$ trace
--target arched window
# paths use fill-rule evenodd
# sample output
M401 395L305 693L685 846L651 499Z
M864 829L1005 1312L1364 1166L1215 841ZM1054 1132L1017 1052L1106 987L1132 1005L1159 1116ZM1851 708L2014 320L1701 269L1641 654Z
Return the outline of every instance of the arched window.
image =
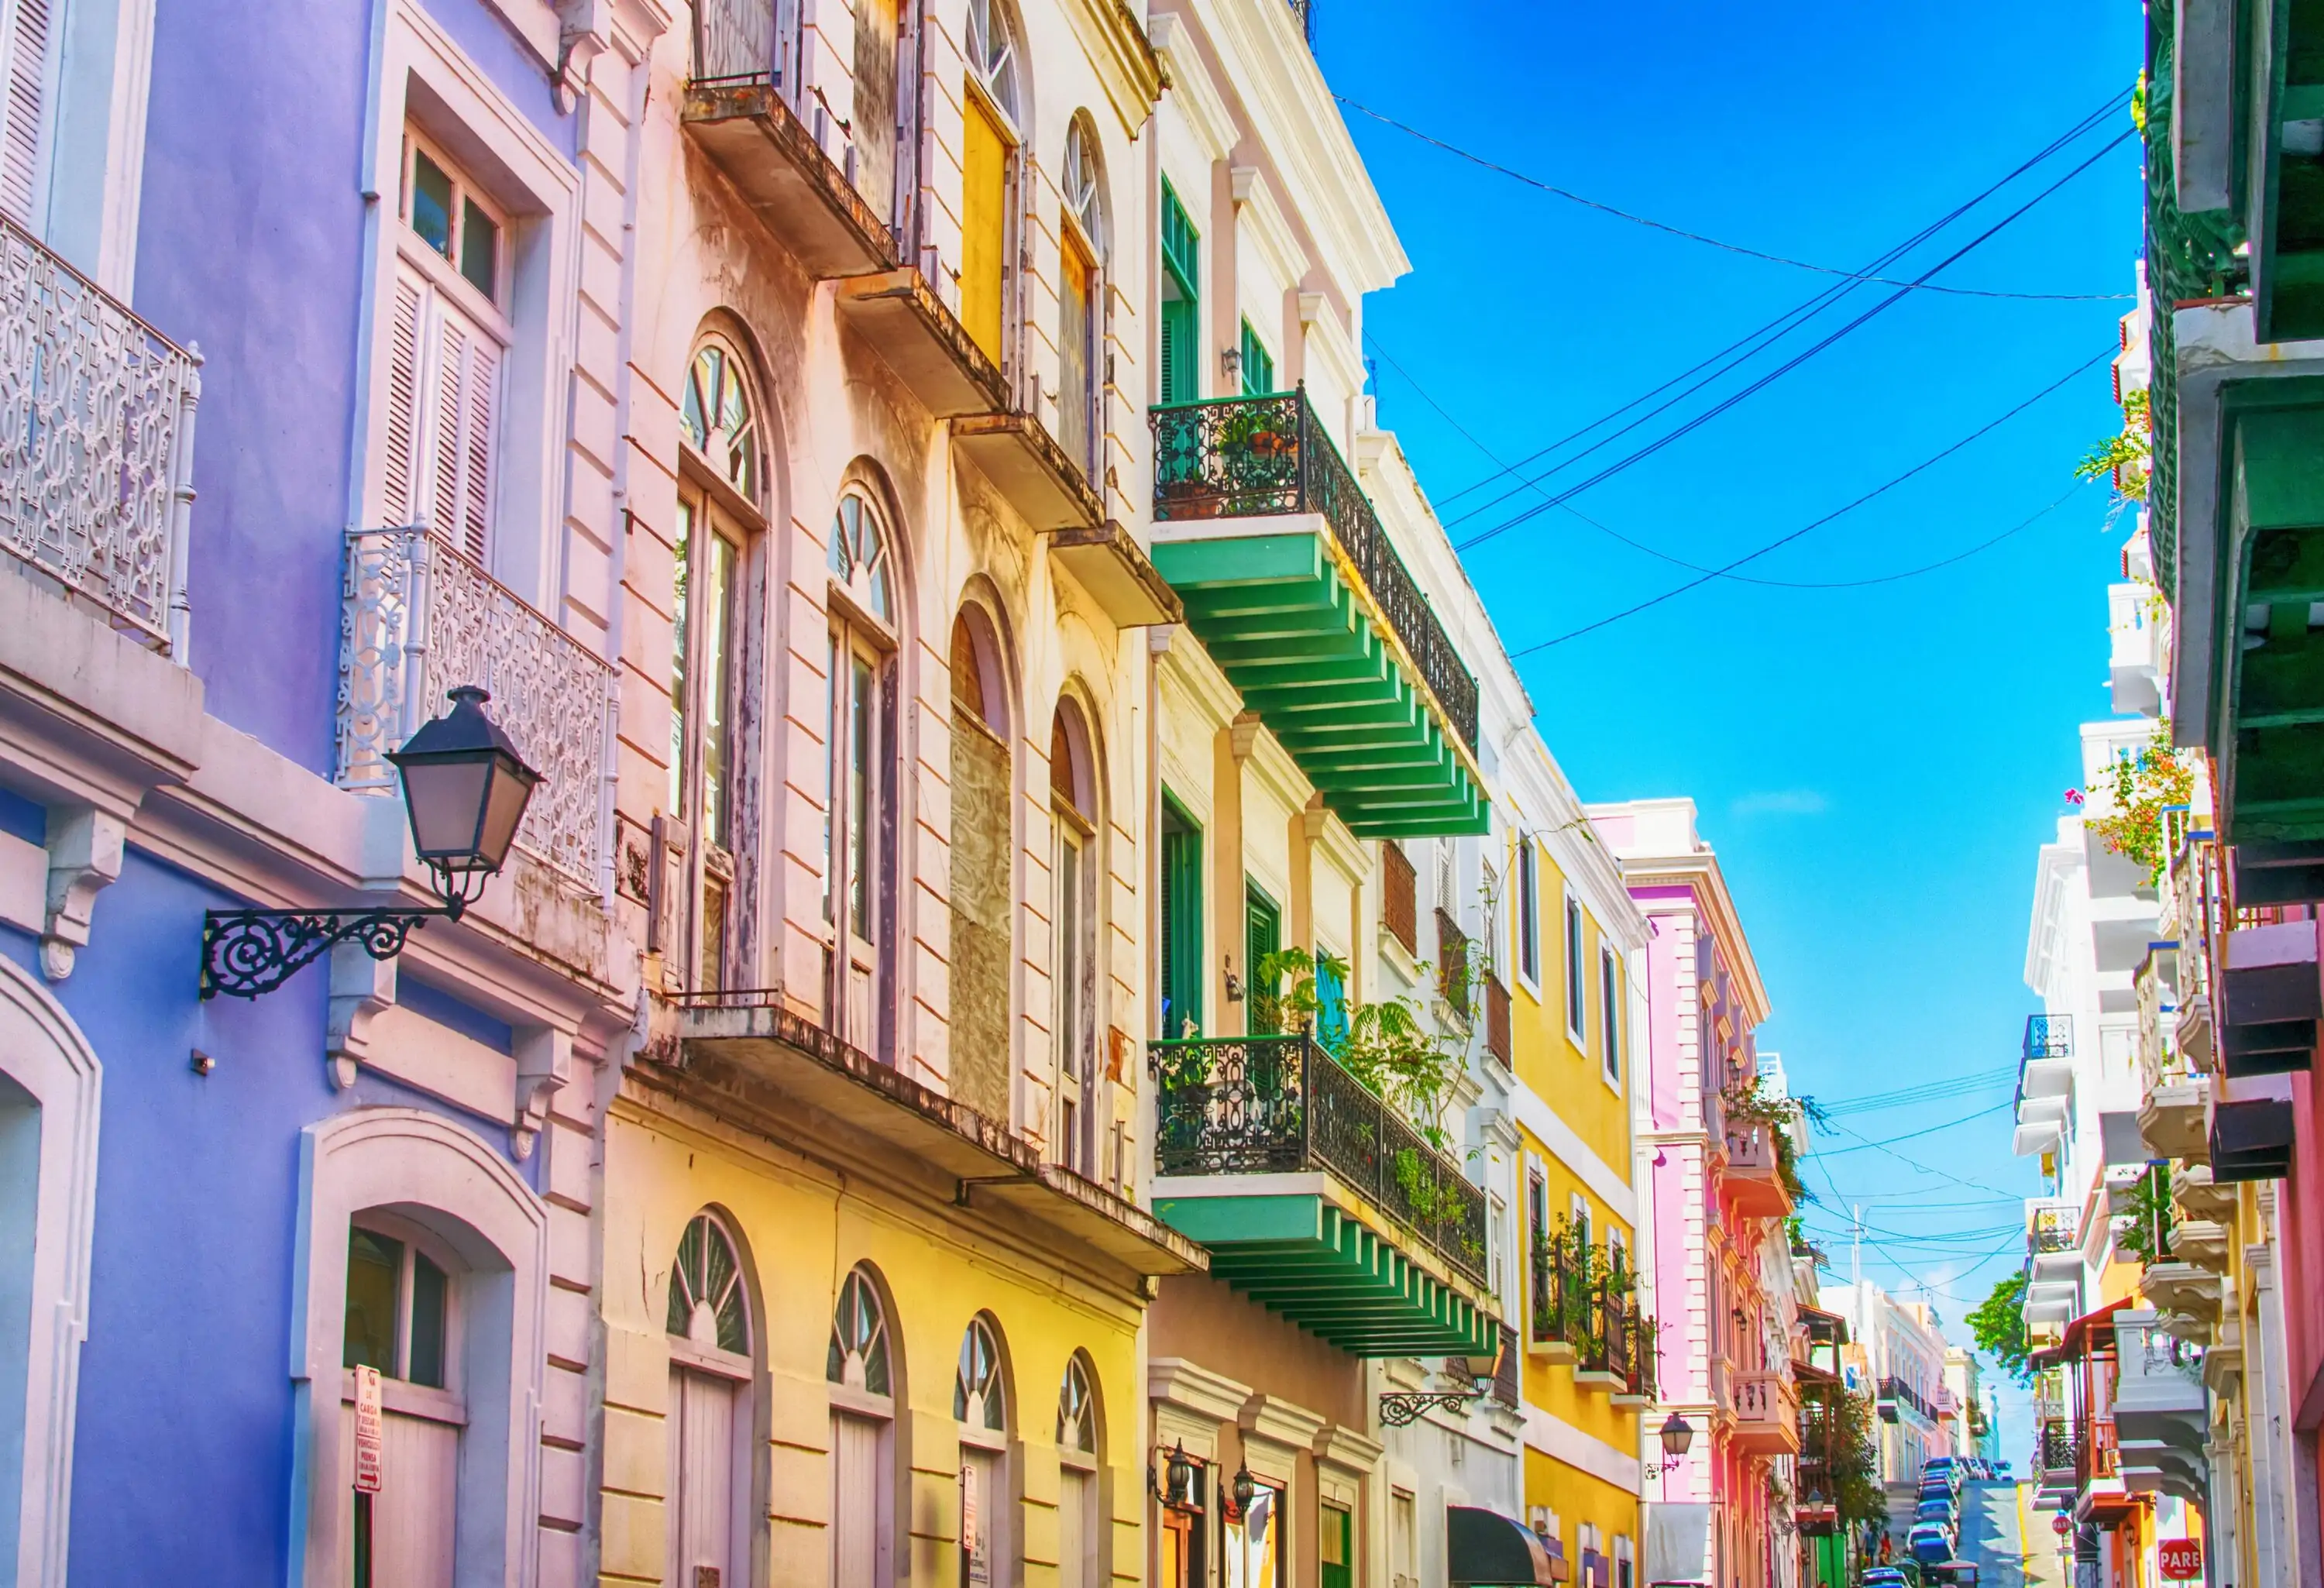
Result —
M836 506L828 554L831 623L828 661L830 773L823 918L832 929L825 983L830 1025L845 1041L883 1061L893 1063L895 747L897 736L895 590L888 532L879 507L862 489L851 485Z
M1008 263L1012 252L1011 195L1019 181L1019 128L1024 125L1019 48L1005 0L969 0L964 51L968 79L964 106L963 169L964 180L960 286L963 326L992 363L1008 370Z
M681 406L682 459L673 545L670 780L668 810L678 824L687 882L674 928L680 941L665 948L665 965L675 978L697 990L718 989L735 971L730 904L735 873L736 774L743 761L736 739L745 694L739 667L748 606L742 597L748 548L761 526L762 453L759 416L739 350L721 338L702 345L689 365Z
M962 1343L956 1372L954 1408L961 1444L960 1499L960 1551L962 1588L979 1588L1003 1581L1014 1548L1013 1495L1008 1460L1009 1433L1007 1379L997 1336L988 1319L981 1315L970 1322Z
M1053 716L1049 760L1055 847L1053 859L1056 1000L1056 1157L1067 1168L1089 1179L1099 1178L1098 1145L1102 1130L1097 1075L1098 986L1097 983L1099 825L1094 773L1086 722L1075 702L1061 700Z
M1099 1418L1095 1381L1085 1356L1078 1351L1068 1360L1059 1395L1056 1443L1060 1467L1059 1517L1059 1588L1096 1588L1102 1580L1104 1537L1099 1518Z
M1059 182L1065 212L1060 230L1058 438L1061 447L1093 485L1102 477L1099 445L1102 438L1100 372L1105 335L1103 268L1106 254L1106 231L1100 154L1092 125L1086 115L1076 115L1070 127Z
M733 1237L718 1216L705 1211L691 1219L681 1236L669 1279L666 1323L671 1358L667 1431L669 1494L665 1504L669 1583L741 1583L750 1560L752 1319L743 1271Z
M972 600L955 616L952 648L953 731L950 736L950 953L948 959L949 1091L954 1100L1003 1127L1015 1124L1012 1104L1013 903L1014 808L1009 743L1010 712L1001 649L990 609Z
M883 1588L891 1582L894 1500L895 1390L887 1320L878 1289L868 1273L860 1267L845 1276L835 1309L825 1369L831 1401L832 1470L831 1583Z

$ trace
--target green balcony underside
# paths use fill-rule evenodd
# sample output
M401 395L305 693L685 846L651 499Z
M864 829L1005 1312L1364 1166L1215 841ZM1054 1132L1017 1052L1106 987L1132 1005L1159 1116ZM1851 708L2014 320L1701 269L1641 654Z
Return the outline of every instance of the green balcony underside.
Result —
M1370 1357L1413 1355L1490 1356L1496 1347L1498 1325L1492 1318L1344 1210L1318 1195L1253 1196L1157 1197L1155 1211L1163 1221L1209 1249L1212 1273L1310 1332L1355 1356Z
M1487 830L1488 801L1433 703L1332 559L1324 536L1313 531L1157 541L1154 565L1184 601L1187 623L1245 700L1324 796L1325 803L1360 837L1480 835Z
M2228 423L2221 546L2240 549L2220 572L2217 631L2233 649L2221 669L2231 693L2223 716L2229 740L2222 758L2225 834L2230 842L2324 840L2324 389L2310 380L2257 382L2238 391Z

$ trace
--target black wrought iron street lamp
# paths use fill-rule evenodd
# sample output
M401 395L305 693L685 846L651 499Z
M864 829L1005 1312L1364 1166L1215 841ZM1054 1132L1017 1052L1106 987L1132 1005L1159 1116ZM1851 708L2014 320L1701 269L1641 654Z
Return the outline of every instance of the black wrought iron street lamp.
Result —
M1231 1491L1237 1518L1247 1518L1257 1491L1257 1482L1245 1463L1240 1465L1231 1483Z
M1187 1456L1180 1439L1164 1460L1159 1473L1149 1465L1149 1483L1157 1500L1167 1508L1181 1510L1190 1510L1194 1504L1194 1490L1197 1468L1194 1460Z
M479 687L464 686L449 691L452 710L423 725L402 748L386 757L398 770L416 851L434 878L443 907L414 909L391 906L346 909L210 911L206 914L200 995L255 998L280 987L290 975L346 941L358 944L376 961L400 955L409 934L434 918L456 921L505 861L540 775L525 763L508 737L483 711L489 696Z
M1694 1436L1693 1426L1682 1416L1674 1410L1658 1430L1658 1437L1666 1459L1660 1465L1660 1471L1666 1473L1682 1464L1690 1451Z

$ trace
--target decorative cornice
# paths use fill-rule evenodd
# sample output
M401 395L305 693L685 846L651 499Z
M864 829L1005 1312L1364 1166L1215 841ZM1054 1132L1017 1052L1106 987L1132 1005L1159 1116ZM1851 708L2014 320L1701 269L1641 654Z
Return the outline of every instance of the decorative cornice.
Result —
M1308 1451L1330 1419L1277 1396L1261 1392L1250 1395L1240 1408L1238 1421L1248 1443L1269 1443L1288 1451Z
M1213 163L1228 158L1238 136L1231 116L1213 78L1194 47L1185 21L1174 14L1161 13L1152 18L1148 33L1167 71L1168 93ZM1194 197L1194 202L1207 202L1208 194Z
M1368 1473L1381 1459L1385 1448L1383 1445L1357 1431L1334 1424L1327 1424L1314 1436L1310 1447L1317 1461L1357 1475Z
M1065 9L1125 134L1135 140L1151 116L1167 81L1162 64L1138 20L1122 0L1067 0Z
M1215 1423L1234 1423L1253 1394L1249 1387L1182 1357L1158 1357L1149 1361L1148 1379L1149 1399L1157 1404L1174 1407Z

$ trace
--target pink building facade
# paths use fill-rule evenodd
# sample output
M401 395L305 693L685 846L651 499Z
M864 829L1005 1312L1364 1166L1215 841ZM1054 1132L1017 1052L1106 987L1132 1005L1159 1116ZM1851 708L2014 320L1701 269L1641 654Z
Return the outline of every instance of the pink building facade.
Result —
M1592 808L1592 824L1621 864L1626 882L1649 923L1647 1062L1636 1096L1643 1273L1651 1284L1650 1310L1662 1320L1658 1403L1642 1422L1646 1443L1647 1582L1702 1583L1722 1588L1777 1588L1792 1580L1786 1530L1790 1460L1799 1451L1797 1393L1789 1367L1790 1309L1766 1279L1789 1261L1784 1219L1792 1211L1770 1125L1744 1117L1763 1090L1754 1035L1768 1012L1767 999L1716 855L1696 833L1692 801L1671 799ZM1656 1436L1674 1414L1693 1430L1684 1455L1668 1459Z

